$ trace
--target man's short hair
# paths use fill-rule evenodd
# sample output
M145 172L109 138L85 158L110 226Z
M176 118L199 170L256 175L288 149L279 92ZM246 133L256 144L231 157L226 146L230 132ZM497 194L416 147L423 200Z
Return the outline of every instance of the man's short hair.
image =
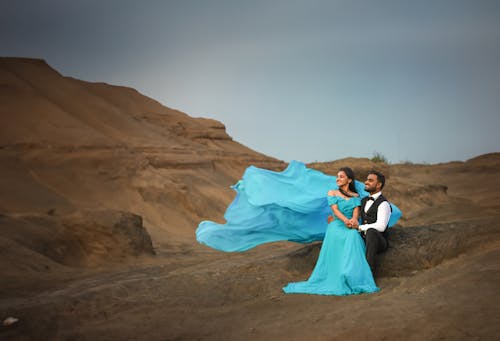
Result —
M367 173L369 174L373 174L377 176L377 181L381 183L381 190L385 185L385 177L381 172L374 170L372 170Z

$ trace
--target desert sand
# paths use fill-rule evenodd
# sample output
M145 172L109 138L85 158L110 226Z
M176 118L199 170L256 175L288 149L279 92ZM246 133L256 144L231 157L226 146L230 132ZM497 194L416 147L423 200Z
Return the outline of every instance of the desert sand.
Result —
M87 82L63 76L41 59L0 58L0 319L15 318L17 322L0 326L0 340L244 340L248 339L327 340L345 339L354 340L494 340L500 334L500 297L498 291L500 280L500 153L480 155L469 160L430 165L373 163L370 159L351 158L307 165L334 176L340 166L349 165L361 179L374 167L389 176L384 195L401 208L404 216L391 232L390 249L381 256L376 280L381 291L375 294L350 296L285 295L280 289L288 282L306 279L314 266L322 242L304 245L288 242L270 243L242 253L223 253L196 243L194 232L201 219L223 222L223 213L236 194L230 188L250 165L280 171L288 164L246 148L228 135L222 122L193 117L165 106L131 88Z

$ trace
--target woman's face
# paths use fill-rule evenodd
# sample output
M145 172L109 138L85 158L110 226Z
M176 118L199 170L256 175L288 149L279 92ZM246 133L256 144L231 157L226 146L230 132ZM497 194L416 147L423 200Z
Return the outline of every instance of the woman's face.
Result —
M351 182L351 179L349 179L344 171L339 171L337 175L336 183L339 188L348 184Z

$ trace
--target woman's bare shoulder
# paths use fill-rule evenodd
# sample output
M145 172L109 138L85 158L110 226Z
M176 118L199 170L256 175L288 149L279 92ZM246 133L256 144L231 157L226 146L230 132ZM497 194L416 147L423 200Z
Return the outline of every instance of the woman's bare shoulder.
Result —
M334 189L330 190L329 190L327 195L330 196L340 196L340 192L337 190L332 190Z

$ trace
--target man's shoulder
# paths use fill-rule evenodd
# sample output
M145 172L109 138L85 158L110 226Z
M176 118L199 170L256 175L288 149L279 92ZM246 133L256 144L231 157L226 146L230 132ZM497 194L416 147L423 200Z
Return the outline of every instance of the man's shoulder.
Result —
M379 198L380 200L378 206L380 208L385 206L385 207L391 211L392 211L392 209L390 205L390 203L386 198L381 195Z
M380 194L377 199L377 200L381 202L388 201L388 199L382 194Z

